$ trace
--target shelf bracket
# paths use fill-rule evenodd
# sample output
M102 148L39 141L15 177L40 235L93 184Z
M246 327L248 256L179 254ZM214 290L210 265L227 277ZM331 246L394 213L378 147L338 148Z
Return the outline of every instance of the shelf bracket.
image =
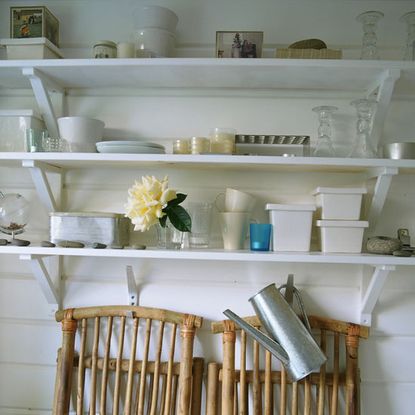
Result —
M373 94L377 91L376 96L377 106L373 116L373 121L370 139L376 149L378 148L386 117L390 104L395 84L395 82L401 77L401 71L397 69L389 69L384 72L380 78L370 85L367 91L367 97Z
M370 207L368 216L369 226L370 226L369 230L373 231L374 230L384 206L389 190L392 180L393 176L397 175L399 171L398 168L390 167L383 168L374 168L369 170L367 178L370 179L376 177L376 181L373 194L372 201Z
M61 93L63 98L63 88L50 78L33 67L22 68L22 74L28 78L31 84L34 95L47 128L50 137L55 138L59 138L59 133L57 121L53 106L50 97L47 87L52 90Z
M22 167L29 168L30 173L34 184L40 199L43 204L49 212L55 212L59 209L52 191L46 172L57 173L59 174L59 193L62 189L62 169L51 165L33 160L22 160Z
M136 282L134 273L131 265L127 265L126 268L127 283L128 291L128 301L129 305L136 306L138 305L138 288Z
M56 288L53 282L49 272L43 260L43 256L39 255L22 254L18 257L22 260L28 261L31 268L32 272L42 291L48 303L51 307L51 314L55 315L54 314L57 310L61 308L61 300L59 295L59 291ZM58 277L59 285L61 280L60 275L60 257L52 258L59 262L57 262L58 272Z
M369 326L371 325L372 315L373 310L379 298L384 285L388 276L389 272L395 270L395 266L384 265L380 266L376 266L374 271L370 282L363 296L361 305L360 318L360 323Z

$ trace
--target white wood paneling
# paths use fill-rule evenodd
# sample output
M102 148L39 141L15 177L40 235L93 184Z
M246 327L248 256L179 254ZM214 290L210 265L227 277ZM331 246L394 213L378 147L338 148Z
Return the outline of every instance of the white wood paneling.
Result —
M241 314L253 314L247 298L270 282L284 283L288 273L293 272L309 312L357 322L360 299L360 279L369 270L354 265L289 264L221 262L162 260L103 258L92 260L85 258L71 258L64 261L64 306L127 303L125 265L133 266L140 292L140 304L196 313L205 317L205 324L196 342L196 354L205 356L206 361L219 359L221 341L209 333L211 320L222 318L222 310L228 307ZM310 108L317 105L335 105L340 108L333 120L334 142L341 154L346 154L354 136L355 116L349 100L361 97L353 84L347 94L309 94L307 99L294 94L258 91L252 96L234 90L226 99L215 92L206 97L177 90L164 97L165 91L130 91L126 97L118 97L102 88L89 97L73 91L68 98L69 114L93 116L105 120L105 138L135 138L163 142L170 153L172 139L207 134L211 127L233 125L239 132L254 133L310 134L314 143L318 121ZM302 38L321 37L332 47L342 47L346 57L358 57L362 31L355 18L362 11L376 9L383 11L386 17L379 24L378 36L382 57L399 59L406 35L405 26L397 20L405 12L415 9L415 1L295 0L233 1L171 0L157 3L174 9L180 17L177 33L178 56L214 56L215 31L239 28L265 31L265 54L272 57L277 45L286 45ZM52 401L56 350L60 337L60 327L55 323L41 291L29 271L29 267L16 256L1 255L0 263L0 415L49 414ZM254 213L256 219L265 220L264 204L268 202L290 203L310 200L310 191L319 185L333 186L362 185L364 178L360 173L339 174L278 172L265 173L244 168L239 170L203 169L178 169L172 165L160 168L76 169L68 171L64 193L68 210L122 211L128 187L143 174L169 175L172 186L188 194L190 200L213 200L226 186L239 188L253 194L258 200ZM390 275L373 315L372 337L361 345L362 413L366 415L412 415L415 389L413 350L415 329L412 317L415 311L413 267L398 266ZM99 39L127 40L132 33L134 24L131 12L141 2L100 0L45 0L42 4L48 6L60 19L62 44L66 55L74 58L89 56L94 42ZM394 177L390 192L376 230L379 235L395 236L397 228L406 227L415 239L413 208L415 193L413 175ZM33 202L32 216L24 236L33 241L45 239L48 234L48 215L38 199L27 170L0 167L0 191L19 192ZM387 117L383 137L384 143L404 140L413 141L415 128L412 101L395 100ZM10 98L10 92L0 88L0 109L31 108L36 106L29 92L22 91ZM8 37L9 6L15 1L0 1L0 37ZM220 245L219 225L214 221L212 239ZM134 242L151 241L154 235L135 235Z

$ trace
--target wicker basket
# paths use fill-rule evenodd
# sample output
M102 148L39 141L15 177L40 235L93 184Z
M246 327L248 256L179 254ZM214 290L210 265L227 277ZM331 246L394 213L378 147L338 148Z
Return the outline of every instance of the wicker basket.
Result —
M342 50L326 49L299 49L283 48L276 50L276 58L302 59L342 59Z

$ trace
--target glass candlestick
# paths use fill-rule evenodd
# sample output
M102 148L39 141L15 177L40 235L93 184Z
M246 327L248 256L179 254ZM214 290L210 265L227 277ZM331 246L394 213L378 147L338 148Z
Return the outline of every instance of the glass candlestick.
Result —
M334 106L318 106L311 109L318 114L319 119L318 136L316 145L312 153L312 156L317 157L334 157L335 155L334 149L331 136L332 135L331 122L331 114L339 109Z
M377 24L380 19L384 17L384 13L377 11L367 11L357 16L357 21L362 23L364 35L362 41L361 59L366 59L370 60L379 59L379 56L377 46L377 37L376 32L377 28Z
M377 158L377 152L375 147L370 138L370 134L371 130L373 113L376 106L376 101L373 99L358 99L351 102L351 103L356 109L357 114L356 135L349 157L356 158Z
M407 24L407 39L405 49L404 48L403 60L411 61L415 60L415 11L404 14L399 20Z

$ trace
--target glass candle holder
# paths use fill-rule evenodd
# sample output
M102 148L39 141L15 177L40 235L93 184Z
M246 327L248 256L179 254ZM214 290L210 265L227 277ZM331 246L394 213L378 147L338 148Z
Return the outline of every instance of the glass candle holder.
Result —
M210 143L208 138L206 137L191 137L190 142L190 150L191 154L202 154L209 153L210 149Z
M173 146L173 154L190 154L190 149L189 140L187 139L178 139L174 141Z
M406 23L407 27L407 39L405 47L403 56L403 60L411 61L415 60L415 11L404 14L400 19L400 21Z
M361 59L374 60L379 58L377 46L377 33L376 35L377 25L378 21L384 17L384 13L377 11L367 11L357 16L357 21L363 24L363 33L364 31L362 42Z
M332 142L332 138L331 117L334 112L338 110L338 108L334 106L319 106L311 109L318 114L319 119L318 136L316 145L312 153L312 157L334 157L335 153L334 148Z
M377 158L377 150L371 141L370 136L372 125L372 121L373 113L377 103L375 99L359 99L351 102L351 103L356 109L357 115L356 134L350 155L353 158Z
M235 142L236 130L232 128L214 128L210 134L210 152L218 154L233 154L235 147Z

